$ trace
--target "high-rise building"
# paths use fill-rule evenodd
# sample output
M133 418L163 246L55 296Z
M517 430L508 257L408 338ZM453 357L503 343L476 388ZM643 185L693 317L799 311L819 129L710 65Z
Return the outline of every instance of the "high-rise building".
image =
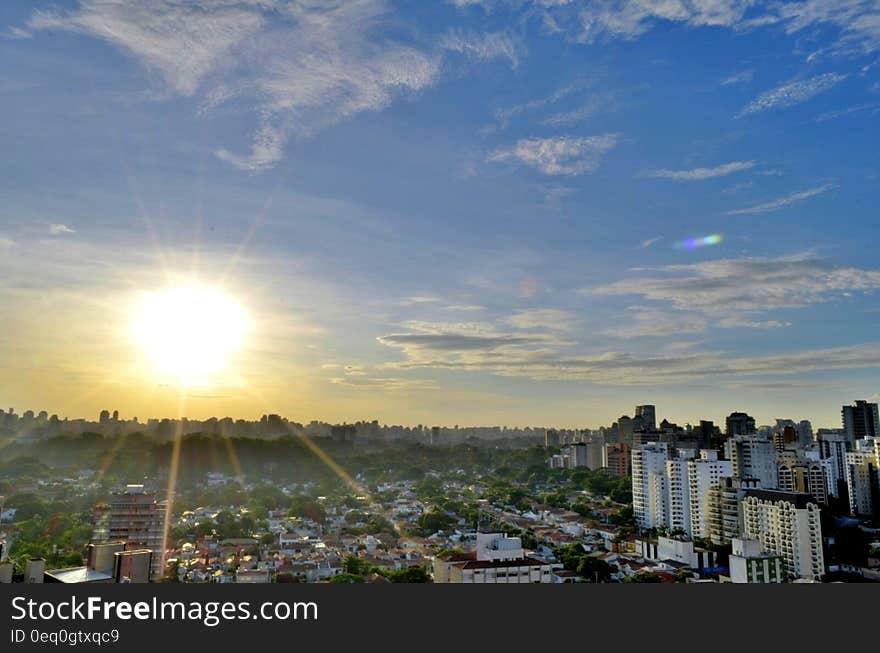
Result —
M649 430L653 430L657 428L656 415L656 409L654 405L641 405L635 407L635 419L639 422L640 426Z
M858 400L852 405L842 407L842 419L844 431L850 442L869 437L880 437L880 416L877 403L870 403L864 400Z
M666 443L649 443L632 450L632 474L633 508L636 525L640 530L651 530L667 524L668 502L666 478L666 464L669 459L669 451Z
M743 412L732 412L726 419L726 435L730 437L738 435L751 435L756 433L756 426L754 418Z
M756 480L742 480L729 477L721 477L719 485L710 488L708 500L709 520L709 537L712 542L719 545L730 544L733 538L740 537L742 529L742 507L741 503L747 490L756 487Z
M764 551L781 556L784 561L787 577L794 578L820 579L825 570L819 505L808 494L761 489L749 489L742 501L743 523L743 538L759 541Z
M621 443L609 443L604 446L602 467L606 468L613 476L620 477L628 476L631 472L631 449L628 445Z
M95 542L124 541L127 549L147 549L153 552L151 563L151 579L156 580L162 577L164 569L164 541L165 505L156 501L155 495L146 492L143 485L127 485L125 491L113 495L109 503L97 509L95 530L93 538Z
M831 496L837 497L841 496L847 481L847 477L845 457L847 451L851 451L852 445L844 433L820 430L817 440L820 459L826 471L827 492Z
M720 486L723 478L732 476L732 466L730 461L718 459L717 450L701 450L699 458L688 461L688 481L690 497L691 529L689 533L690 537L711 538L711 490Z
M561 441L559 432L554 429L547 429L545 432L545 448L554 448L559 447Z
M725 443L725 457L731 461L733 476L742 479L755 479L760 487L770 489L776 489L778 481L778 470L776 460L776 450L773 442L755 435L748 436L738 435L728 439Z
M805 493L811 495L821 505L827 505L828 499L826 475L824 466L820 462L810 461L798 461L794 462L782 462L778 468L778 489L785 491Z
M683 532L690 537L692 532L691 521L691 496L689 480L689 464L693 456L693 452L680 452L677 457L666 462L667 511L665 524L671 533Z
M845 475L850 508L850 514L855 515L872 515L880 510L880 438L870 437L855 441L855 451L845 453Z

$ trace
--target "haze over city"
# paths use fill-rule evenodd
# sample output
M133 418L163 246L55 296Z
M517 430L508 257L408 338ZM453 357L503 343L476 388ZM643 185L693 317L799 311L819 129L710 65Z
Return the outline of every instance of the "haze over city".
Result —
M361 2L41 2L13 0L0 5L0 142L8 155L0 158L0 393L5 405L93 420L106 407L124 416L256 419L271 412L299 421L582 427L606 426L638 404L654 403L663 417L680 424L746 410L761 425L788 417L839 428L841 406L858 397L877 402L879 271L873 234L880 181L876 122L880 106L880 43L876 2L575 2L464 0L431 3Z

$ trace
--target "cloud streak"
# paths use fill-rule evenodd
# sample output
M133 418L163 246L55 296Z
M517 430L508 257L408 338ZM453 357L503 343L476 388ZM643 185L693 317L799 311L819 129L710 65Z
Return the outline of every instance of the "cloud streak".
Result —
M791 81L780 85L761 94L742 109L736 117L741 118L753 114L773 109L786 108L805 102L819 94L829 90L847 78L847 74L826 73L806 79Z
M750 169L756 165L756 161L736 161L709 168L705 167L683 170L660 169L643 172L640 176L652 178L662 178L677 181L698 181L726 176L738 172Z
M810 189L793 193L782 197L745 208L730 210L726 211L724 215L738 215L757 214L775 211L807 200L824 193L836 187L835 185L829 183Z

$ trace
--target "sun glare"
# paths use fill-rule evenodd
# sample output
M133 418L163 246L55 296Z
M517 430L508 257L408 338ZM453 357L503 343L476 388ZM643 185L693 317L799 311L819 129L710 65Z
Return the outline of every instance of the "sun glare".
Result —
M148 294L136 309L133 318L135 339L160 375L173 378L183 385L209 383L228 367L230 357L242 344L247 325L247 316L242 306L230 296L206 286L186 286Z

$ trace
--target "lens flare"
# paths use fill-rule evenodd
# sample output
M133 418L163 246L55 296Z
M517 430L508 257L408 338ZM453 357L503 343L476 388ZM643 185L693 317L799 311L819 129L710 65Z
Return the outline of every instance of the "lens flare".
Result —
M723 240L722 234L712 234L707 236L699 238L691 238L680 242L675 245L679 248L688 249L694 249L705 246L720 244Z

